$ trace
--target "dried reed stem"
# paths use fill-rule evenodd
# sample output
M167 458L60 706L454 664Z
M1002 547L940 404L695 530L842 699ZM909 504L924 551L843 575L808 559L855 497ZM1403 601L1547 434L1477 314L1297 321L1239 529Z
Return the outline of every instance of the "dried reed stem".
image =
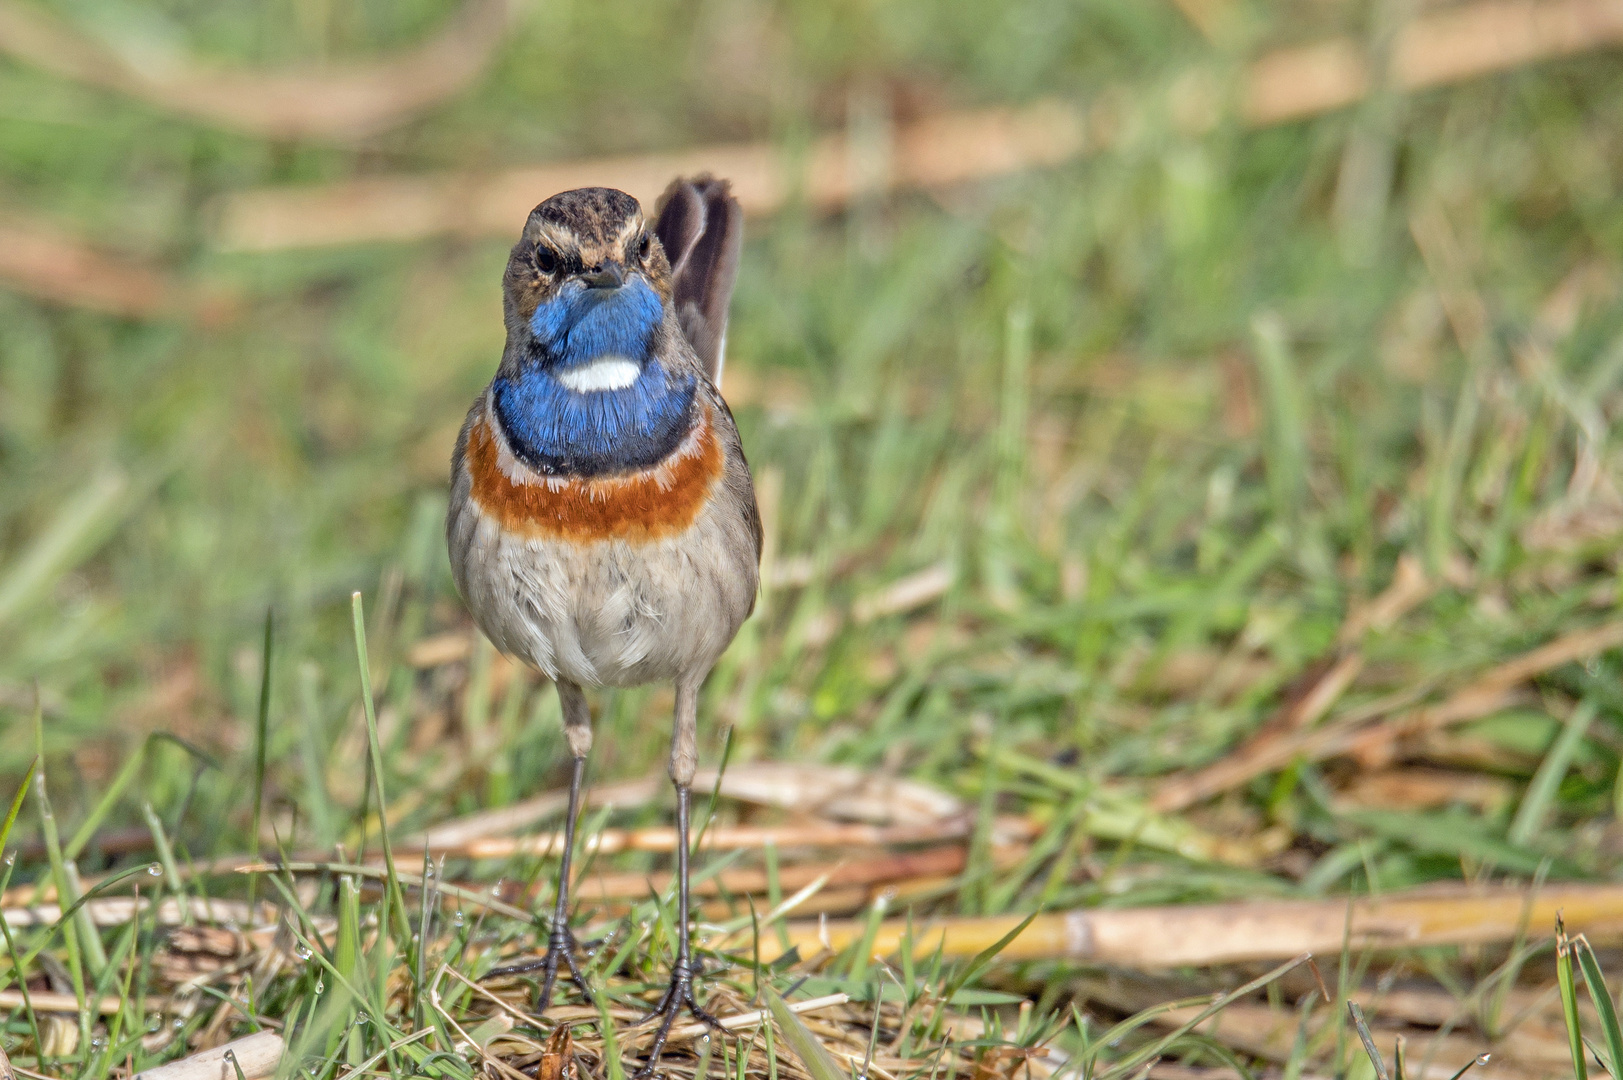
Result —
M1241 903L1074 911L1038 916L1000 955L1009 960L1056 959L1150 969L1282 958L1306 952L1332 955L1340 952L1346 931L1352 949L1388 949L1510 941L1523 929L1552 926L1557 911L1591 938L1623 939L1623 885L1561 885L1544 887L1531 897L1519 889L1436 889L1369 900ZM952 918L914 923L915 949L923 956L940 945L948 956L973 956L1019 925L1020 915L983 918ZM860 940L869 928L863 919L789 924L789 943L808 956L823 948L841 950ZM875 957L896 954L908 924L903 919L882 923L872 946ZM763 962L781 954L777 939L763 936L760 945Z

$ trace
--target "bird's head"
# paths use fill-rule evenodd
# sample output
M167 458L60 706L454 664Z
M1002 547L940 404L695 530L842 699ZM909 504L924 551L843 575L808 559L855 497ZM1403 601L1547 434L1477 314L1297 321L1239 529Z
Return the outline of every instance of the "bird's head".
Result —
M520 363L537 364L559 375L575 370L641 367L661 346L671 294L669 263L636 198L610 188L583 188L554 195L532 210L505 272L504 304L510 345Z

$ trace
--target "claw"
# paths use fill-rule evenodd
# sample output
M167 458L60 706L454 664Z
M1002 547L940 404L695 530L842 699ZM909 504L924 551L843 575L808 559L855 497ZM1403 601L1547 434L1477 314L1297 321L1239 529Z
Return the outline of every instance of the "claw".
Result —
M638 1021L639 1025L660 1016L661 1021L645 1063L633 1076L633 1080L649 1080L654 1076L660 1057L676 1018L684 1008L698 1021L719 1032L726 1032L719 1019L699 1005L694 997L692 988L695 971L679 960L673 967L670 983L660 1000L649 1013Z
M528 973L539 970L544 972L543 985L537 996L534 1008L537 1013L544 1013L550 1004L560 965L566 966L569 976L589 1005L597 1003L573 955L582 947L566 924L554 927L549 936L549 948L544 956L495 969L486 974L486 978Z

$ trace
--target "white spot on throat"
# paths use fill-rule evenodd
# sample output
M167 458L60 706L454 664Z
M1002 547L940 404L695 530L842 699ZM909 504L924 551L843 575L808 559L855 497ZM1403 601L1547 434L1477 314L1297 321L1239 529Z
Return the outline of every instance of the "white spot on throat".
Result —
M641 366L625 356L607 355L559 373L556 377L567 389L580 393L597 392L623 389L632 385L641 373Z

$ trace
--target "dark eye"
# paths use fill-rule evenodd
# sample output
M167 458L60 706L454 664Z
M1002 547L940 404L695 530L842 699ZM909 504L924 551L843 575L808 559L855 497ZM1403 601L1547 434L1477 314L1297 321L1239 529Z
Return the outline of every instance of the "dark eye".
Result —
M556 271L559 263L559 258L556 252L544 245L537 245L534 255L535 265L541 273L550 275Z
M641 236L637 246L637 253L639 258L646 258L650 250L651 244L651 234L644 232Z

